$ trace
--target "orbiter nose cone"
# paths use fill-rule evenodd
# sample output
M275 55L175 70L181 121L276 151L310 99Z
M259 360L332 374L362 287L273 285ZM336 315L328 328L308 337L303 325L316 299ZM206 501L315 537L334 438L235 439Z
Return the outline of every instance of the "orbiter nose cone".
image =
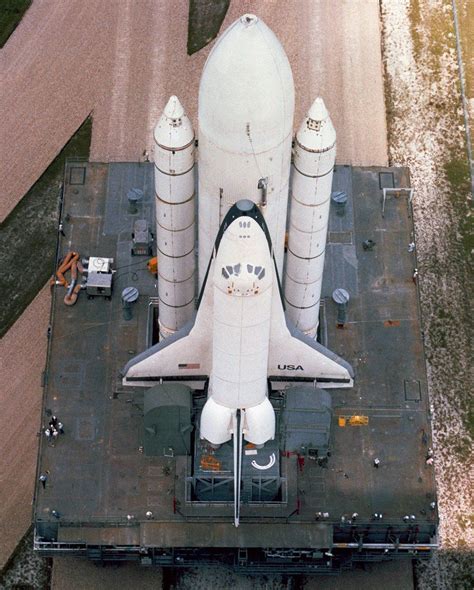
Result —
M275 35L262 20L251 14L246 14L233 23L219 38L208 58L203 71L199 92L199 131L220 148L233 152L250 154L268 149L282 142L292 131L294 107L294 85L290 64L281 44Z
M188 145L194 138L194 133L191 122L188 117L182 105L177 97L173 95L170 98L154 130L154 136L156 143L163 147L168 149L179 148Z
M314 101L300 127L296 135L296 138L299 144L310 150L322 151L334 145L336 141L336 132L322 97L318 97Z

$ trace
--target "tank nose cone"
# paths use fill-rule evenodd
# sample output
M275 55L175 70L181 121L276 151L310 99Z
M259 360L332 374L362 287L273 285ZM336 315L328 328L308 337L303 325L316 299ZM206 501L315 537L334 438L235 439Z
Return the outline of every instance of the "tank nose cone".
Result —
M254 25L258 22L258 17L255 16L257 15L251 14L246 14L241 17L240 18L240 22L242 22L246 27Z
M294 84L289 62L281 43L264 22L253 15L247 14L236 21L222 34L210 54L204 67L199 90L199 117L200 134L206 135L214 144L223 149L247 153L262 151L280 143L292 132L294 107Z

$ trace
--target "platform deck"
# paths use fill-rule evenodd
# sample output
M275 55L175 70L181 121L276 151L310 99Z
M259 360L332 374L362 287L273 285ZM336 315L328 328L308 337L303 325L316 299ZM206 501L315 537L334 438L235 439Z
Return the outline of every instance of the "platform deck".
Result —
M344 217L331 212L323 291L324 301L322 321L324 343L354 366L356 376L353 390L332 390L334 415L330 445L331 455L325 468L308 459L299 465L294 457L282 462L288 482L287 504L275 506L242 505L240 529L228 529L233 510L232 505L188 504L184 488L187 462L180 458L146 457L143 452L143 390L121 387L120 371L127 361L150 344L149 299L157 296L156 281L146 268L147 257L132 257L130 240L134 221L141 217L153 222L153 169L151 164L101 164L69 162L65 182L63 214L65 237L61 237L60 253L73 249L82 255L115 258L114 292L110 301L100 297L89 300L83 291L74 307L63 304L64 289L56 286L52 314L52 327L44 397L43 429L53 413L64 423L65 432L52 447L42 435L38 473L49 473L45 490L37 484L34 517L39 538L67 543L86 542L86 537L102 544L172 543L182 547L211 542L219 525L236 546L244 546L250 534L254 545L266 545L272 539L285 538L286 546L329 546L333 530L378 528L414 526L414 522L404 523L403 516L414 514L417 526L435 526L436 515L429 506L435 497L433 468L425 463L430 441L429 407L417 288L412 279L416 256L407 250L414 237L407 196L388 198L383 218L381 182L393 178L394 187L410 185L406 169L388 169L336 167L333 189L347 191L348 203ZM351 295L344 329L336 328L336 306L330 297L333 289L346 288ZM131 321L124 320L120 295L125 286L136 286L140 293ZM136 215L128 211L127 194L131 188L140 188L145 195ZM367 416L367 426L338 426L338 417ZM372 251L363 250L362 242L370 238L376 243ZM328 512L325 524L314 521L317 512ZM152 511L154 523L146 520L145 512ZM383 520L374 521L373 513L383 513ZM380 458L380 468L374 468L373 459ZM353 512L359 516L350 524Z

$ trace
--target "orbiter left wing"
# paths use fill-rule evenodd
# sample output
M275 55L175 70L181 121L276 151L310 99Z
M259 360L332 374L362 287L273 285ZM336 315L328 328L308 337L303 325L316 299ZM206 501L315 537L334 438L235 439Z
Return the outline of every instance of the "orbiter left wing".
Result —
M333 352L326 348L315 340L303 334L288 321L285 315L279 290L275 288L273 294L272 318L268 367L268 377L274 387L279 388L286 383L297 382L316 382L325 388L348 388L353 387L354 372L350 364Z

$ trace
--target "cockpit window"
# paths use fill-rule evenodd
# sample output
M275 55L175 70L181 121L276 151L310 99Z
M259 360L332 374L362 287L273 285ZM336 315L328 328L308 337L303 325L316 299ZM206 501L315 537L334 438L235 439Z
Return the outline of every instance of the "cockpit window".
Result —
M239 263L232 266L233 265L227 265L224 267L222 267L222 276L227 279L232 275L237 276L239 276L241 269L241 264Z
M240 275L242 267L241 263L238 263L234 265L226 265L224 268L223 266L221 271L224 278L228 279L232 276L238 277ZM260 280L264 278L265 274L265 268L261 266L255 266L247 263L246 268L248 273L256 276Z

